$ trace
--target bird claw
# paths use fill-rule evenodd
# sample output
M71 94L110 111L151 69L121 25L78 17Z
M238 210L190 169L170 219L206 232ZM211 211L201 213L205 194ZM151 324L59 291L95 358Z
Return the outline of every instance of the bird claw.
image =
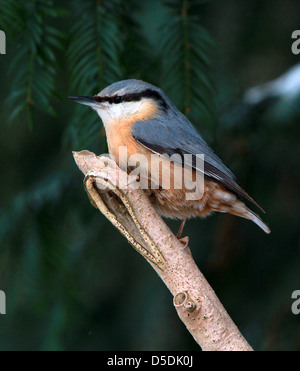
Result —
M187 236L179 239L177 240L182 243L184 246L184 248L188 247L189 241L189 237Z

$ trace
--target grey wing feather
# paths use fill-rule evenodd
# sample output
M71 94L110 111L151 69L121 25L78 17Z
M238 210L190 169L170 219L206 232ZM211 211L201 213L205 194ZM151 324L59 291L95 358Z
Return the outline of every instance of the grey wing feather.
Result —
M176 153L181 155L182 160L184 154L191 154L194 158L199 154L204 154L204 175L215 180L229 190L246 199L263 211L263 210L238 184L234 175L226 166L223 162L213 151L207 144L185 116L179 112L177 113L168 114L167 119L159 116L155 119L137 122L132 126L131 131L134 138L141 144L153 152L163 155L166 154L170 156ZM196 166L196 160L191 165L194 169L199 171Z

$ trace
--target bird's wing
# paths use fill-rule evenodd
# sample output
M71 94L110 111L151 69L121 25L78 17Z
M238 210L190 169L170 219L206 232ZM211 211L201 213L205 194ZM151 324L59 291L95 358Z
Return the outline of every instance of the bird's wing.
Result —
M203 171L197 167L196 156L200 154L204 154L204 175L215 180L229 190L233 192L237 195L246 199L263 211L263 210L238 184L234 175L225 165L222 161L207 144L188 120L182 115L179 119L178 115L173 118L173 122L166 122L165 120L159 119L140 121L132 125L131 133L135 140L154 153L171 156L174 154L179 154L181 159L180 164L181 166L184 159L184 154L191 154L193 160L190 166L199 171ZM174 160L176 163L176 155ZM184 123L182 121L184 117Z

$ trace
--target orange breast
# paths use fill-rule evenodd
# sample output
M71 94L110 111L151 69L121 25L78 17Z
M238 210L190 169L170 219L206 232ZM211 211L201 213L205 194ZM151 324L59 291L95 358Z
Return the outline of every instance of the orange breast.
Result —
M142 99L140 110L136 113L120 120L115 121L110 125L106 129L106 133L109 151L110 154L114 156L118 164L119 161L119 150L120 146L126 146L127 150L128 156L135 154L143 154L148 156L150 153L150 151L146 149L141 145L132 137L131 130L132 125L136 122L152 119L154 117L158 110L156 103L149 99Z
M173 218L184 218L193 216L206 215L210 213L211 209L206 206L210 197L211 184L205 184L205 193L203 198L197 202L198 206L195 208L195 201L186 201L186 190L183 185L183 189L174 189L174 164L171 164L170 171L170 189L150 189L151 161L162 161L168 167L170 162L154 154L136 141L131 134L131 127L136 122L150 119L154 117L157 112L157 107L154 102L146 98L139 112L124 119L115 121L106 127L106 131L109 153L114 156L115 160L122 169L124 167L120 163L119 151L120 147L126 146L126 149L128 158L133 155L139 154L144 155L147 162L147 170L146 177L148 181L148 188L147 192L156 210L162 215ZM159 174L154 180L160 187L162 184L162 174L164 171L164 165L162 165Z

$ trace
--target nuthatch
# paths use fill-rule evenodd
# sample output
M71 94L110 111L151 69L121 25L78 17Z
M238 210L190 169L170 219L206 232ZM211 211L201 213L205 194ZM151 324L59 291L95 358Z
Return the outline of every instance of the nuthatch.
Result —
M270 229L255 212L250 209L242 200L246 200L262 210L258 204L239 186L233 174L207 144L199 134L188 119L181 113L162 90L146 82L131 79L117 82L107 87L97 95L90 97L84 96L70 97L73 101L92 107L99 115L103 122L106 133L109 151L114 157L119 165L119 146L127 146L128 155L143 154L150 160L151 154L162 155L169 155L178 154L182 159L186 153L195 157L200 154L204 154L204 166L202 170L198 168L194 160L191 166L194 172L204 171L204 190L202 198L198 200L187 200L185 187L176 190L173 186L169 189L155 189L149 190L148 194L154 206L161 216L183 220L177 236L179 239L186 219L193 217L205 217L215 211L228 213L251 220L267 233L270 233Z

